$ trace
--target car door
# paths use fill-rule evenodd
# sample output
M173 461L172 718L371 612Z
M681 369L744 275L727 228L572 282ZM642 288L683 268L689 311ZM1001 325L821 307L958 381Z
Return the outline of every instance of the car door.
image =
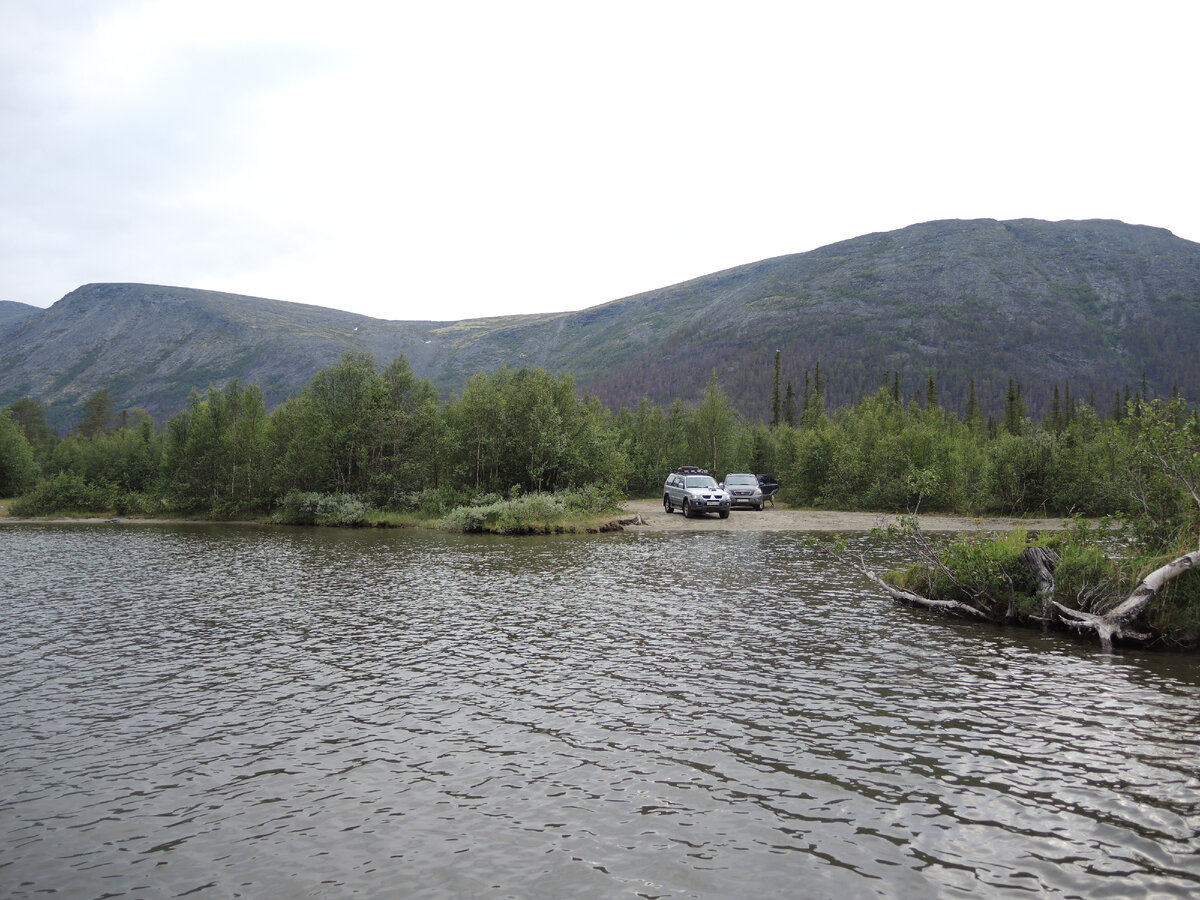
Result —
M682 505L682 492L681 487L682 481L682 477L676 474L672 474L668 480L668 493L671 499L671 504L677 508Z

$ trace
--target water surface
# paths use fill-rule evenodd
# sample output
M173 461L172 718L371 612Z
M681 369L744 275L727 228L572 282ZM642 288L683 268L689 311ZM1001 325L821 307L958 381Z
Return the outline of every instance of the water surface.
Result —
M893 606L858 579L804 553L793 535L764 533L640 534L510 540L398 532L196 526L3 525L0 540L0 892L17 897L728 897L1194 896L1200 889L1200 678L1194 658L1164 655L1101 656L1087 643L950 622ZM887 552L863 536L858 544L883 565Z

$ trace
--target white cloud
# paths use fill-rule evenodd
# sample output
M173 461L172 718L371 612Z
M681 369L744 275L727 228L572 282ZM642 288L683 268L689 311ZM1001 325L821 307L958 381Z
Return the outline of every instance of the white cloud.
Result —
M51 7L16 10L0 43L0 165L0 297L46 304L87 280L157 281L318 303L391 318L434 318L579 308L742 263L935 217L1124 218L1200 240L1200 204L1192 168L1190 40L1200 16L1181 4L1014 3L993 7L956 3L610 3L592 7L558 3L283 3L258 0L76 2L70 17Z

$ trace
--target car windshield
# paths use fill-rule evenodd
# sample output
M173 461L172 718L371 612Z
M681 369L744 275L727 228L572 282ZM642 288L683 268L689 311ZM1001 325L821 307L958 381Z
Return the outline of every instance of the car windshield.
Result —
M757 485L757 480L755 476L751 474L731 474L726 477L726 485Z
M716 487L716 481L711 475L689 475L685 477L685 488L712 488Z

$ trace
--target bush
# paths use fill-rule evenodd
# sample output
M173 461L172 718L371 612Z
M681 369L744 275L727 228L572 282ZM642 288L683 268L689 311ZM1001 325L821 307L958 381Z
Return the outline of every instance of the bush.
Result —
M1193 647L1200 644L1200 571L1192 570L1184 574L1164 587L1161 593L1143 610L1141 621L1154 632L1165 637L1169 642L1180 646ZM1166 562L1165 558L1157 564Z
M415 492L399 493L394 496L390 505L396 510L402 512L414 512L427 517L438 518L442 517L464 502L464 497L460 492L445 486L436 488L428 488Z
M520 496L508 501L498 499L488 503L457 507L441 520L438 526L444 530L468 533L480 533L486 531L503 534L547 533L552 530L553 523L567 515L568 506L562 495L535 493Z
M150 516L162 513L161 502L151 495L137 492L117 493L113 499L113 509L116 514L122 516Z
M355 495L292 491L284 497L272 517L273 521L283 524L341 526L351 527L364 525L366 521L367 506Z
M951 540L940 553L940 560L950 575L938 568L924 564L913 566L893 576L895 584L915 592L938 600L954 600L975 606L994 618L1003 618L1011 600L1024 607L1036 592L1036 584L1032 575L1020 559L1020 554L1026 545L1026 533L1020 529L997 536L980 534L967 535Z
M45 478L38 482L31 491L14 501L10 509L11 514L19 517L45 515L56 512L108 512L115 508L116 491L108 484L97 485L86 482L82 475L66 472L61 472L50 478Z
M621 507L624 501L624 493L615 486L592 483L579 488L564 492L560 496L571 514L596 515L615 511Z

